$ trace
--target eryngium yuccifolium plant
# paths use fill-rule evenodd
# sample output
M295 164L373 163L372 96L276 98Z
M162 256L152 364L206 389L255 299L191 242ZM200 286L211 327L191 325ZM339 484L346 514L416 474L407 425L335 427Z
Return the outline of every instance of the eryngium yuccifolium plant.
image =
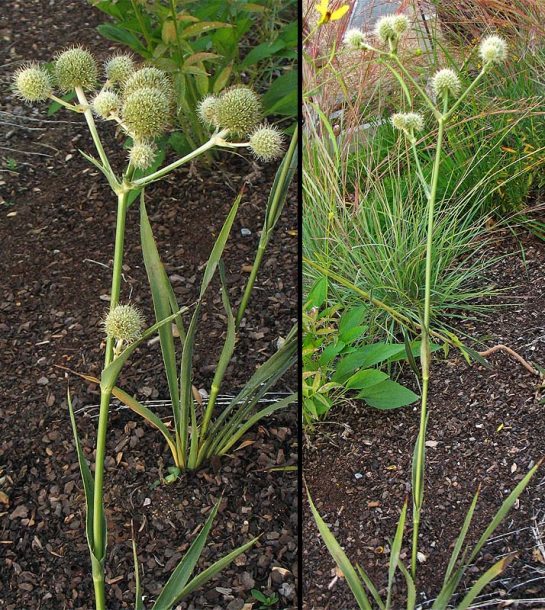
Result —
M422 130L424 126L424 117L419 113L410 112L408 113L396 113L392 115L391 120L392 125L397 129L409 132L418 132Z
M283 134L277 129L267 125L262 125L255 130L251 135L249 139L250 149L258 159L265 161L270 161L281 156L283 152Z
M46 100L52 93L51 79L49 73L43 68L36 64L32 64L22 68L15 73L14 78L14 87L19 97L29 102L33 102Z
M507 57L507 50L508 50L506 41L502 38L496 35L492 35L483 39L480 45L479 54L484 64L485 63L501 63L505 61Z
M131 343L139 339L142 334L144 327L144 318L140 311L135 307L129 304L118 304L108 312L103 323L104 329L107 337L120 341Z
M164 133L170 120L171 116L169 100L163 91L157 88L139 88L126 97L122 107L121 114L122 120L128 131L135 139L144 139L156 137Z
M209 126L216 126L218 122L217 115L217 110L218 98L213 95L209 95L202 99L197 106L197 112L201 121L205 124Z
M360 30L356 28L352 28L347 30L344 36L343 41L345 45L354 50L358 50L365 49L367 45L367 38L365 34Z
M74 47L63 52L58 55L54 67L55 79L58 86L61 91L66 92L74 90L78 87L84 90L93 90L96 84L98 76L98 68L95 60L91 53L81 47Z
M258 124L262 116L262 107L261 102L257 94L246 86L236 86L224 91L218 98L215 115L216 115L217 127L229 130L231 134L239 136L245 136L252 132Z
M100 92L92 101L92 107L95 113L100 117L106 119L113 114L117 114L121 107L121 100L118 94L113 91L107 89Z
M107 80L110 85L123 85L134 73L135 69L133 60L131 56L122 54L114 56L105 63L105 73Z
M174 98L174 91L172 83L166 74L157 68L148 66L139 69L128 78L124 84L123 89L123 94L126 97L135 92L144 89L157 89L162 92L170 105Z
M142 142L136 142L130 150L129 155L129 160L132 166L133 166L137 169L145 170L152 166L156 156L157 147L153 144Z
M461 89L461 83L459 78L455 72L451 69L446 68L438 71L431 79L431 86L433 91L437 98L442 98L447 95L452 98L456 98L460 95Z

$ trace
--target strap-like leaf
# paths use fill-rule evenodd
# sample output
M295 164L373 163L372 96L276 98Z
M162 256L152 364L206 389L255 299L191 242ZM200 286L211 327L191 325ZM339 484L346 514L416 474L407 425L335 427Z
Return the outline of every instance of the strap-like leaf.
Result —
M467 609L488 583L490 583L493 579L504 571L508 564L513 559L515 555L511 555L503 558L496 563L479 578L466 595L458 606L456 610L467 610Z
M416 603L416 589L413 578L405 566L401 561L398 561L398 566L405 578L407 586L407 610L414 610Z
M380 595L379 591L365 571L362 569L360 565L355 565L361 579L371 594L373 598L377 604L380 610L385 610L386 608L385 604Z
M343 550L318 512L312 501L310 494L307 489L308 500L311 510L321 536L329 552L332 556L335 562L343 574L354 596L360 610L372 610L372 606L355 569L347 557Z
M140 572L137 553L136 544L134 533L134 527L131 522L132 538L133 559L134 563L135 583L135 610L144 610L144 606L142 596L142 592L140 578Z
M163 320L171 314L171 286L158 252L147 213L144 196L142 192L140 207L140 226L141 242L144 261L151 290L156 320ZM176 356L172 331L170 325L165 325L160 327L158 331L167 380L169 389L175 422L178 423L180 405Z
M407 501L405 501L399 519L391 549L388 576L387 598L386 603L386 609L390 609L392 591L395 573L398 566L402 543L407 509Z

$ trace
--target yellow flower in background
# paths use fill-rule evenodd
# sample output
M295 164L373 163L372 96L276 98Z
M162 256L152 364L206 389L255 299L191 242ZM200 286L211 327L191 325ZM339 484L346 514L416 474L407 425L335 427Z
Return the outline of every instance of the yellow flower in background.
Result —
M341 19L345 15L349 9L349 5L344 5L332 11L329 6L329 0L320 0L319 4L316 5L316 9L320 14L318 25L320 26L329 22Z

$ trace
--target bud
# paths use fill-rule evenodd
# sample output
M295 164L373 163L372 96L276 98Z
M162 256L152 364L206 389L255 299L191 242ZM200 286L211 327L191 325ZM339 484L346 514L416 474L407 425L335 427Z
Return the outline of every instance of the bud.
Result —
M119 304L109 311L103 322L104 329L108 338L114 339L118 341L124 341L128 343L132 343L141 337L144 326L144 318L140 311L135 307L129 304L125 305Z
M99 93L92 101L92 107L95 113L100 117L105 119L109 118L111 114L116 114L119 112L121 105L121 101L118 95L114 91L106 90Z
M253 132L249 140L250 148L257 158L264 161L270 161L281 156L283 151L283 145L284 139L282 134L278 129L266 125L262 125Z
M145 170L152 166L155 159L157 149L155 145L144 142L135 142L129 153L129 160L131 165L138 169Z
M56 81L60 89L65 92L72 91L78 86L85 90L90 90L94 89L98 76L98 69L94 58L88 51L80 47L76 47L67 50L58 55L55 64L55 73Z
M408 112L410 113L397 113L392 115L391 120L393 126L397 129L412 133L421 131L424 126L424 119L422 115L418 113Z
M52 93L51 79L48 72L43 68L34 63L18 70L14 76L14 86L17 93L22 99L29 102L42 101L47 99Z
M356 50L362 49L366 47L366 37L364 33L360 30L356 28L353 28L346 31L343 40L345 45L351 49Z
M386 43L390 41L394 41L398 39L398 34L394 26L396 22L396 15L389 15L380 18L376 23L374 31L376 35L382 43Z
M260 120L262 112L262 107L259 98L255 92L248 88L243 86L236 86L224 91L218 99L216 109L217 122L220 127L229 130L235 135L243 136L248 134L254 130Z
M170 105L174 98L174 90L171 81L164 72L154 67L145 67L134 72L124 84L123 92L124 96L128 96L141 89L157 89L165 95Z
M135 91L128 96L125 101L122 108L122 120L131 135L136 139L144 139L153 138L162 134L165 130L168 124L170 117L170 105L166 96L161 90L154 88L143 88Z
M210 95L202 99L199 103L197 107L197 112L201 121L205 124L213 126L217 126L218 121L217 118L217 111L218 97Z
M123 85L131 76L134 72L134 64L132 58L128 55L116 55L108 60L105 65L105 75L110 84L115 85Z
M434 93L438 98L444 98L445 96L449 96L456 99L460 94L461 88L461 83L459 78L453 70L449 69L441 69L431 78L431 86Z
M496 35L492 35L483 39L480 45L479 54L484 64L495 63L501 63L505 61L507 57L507 53L508 49L506 41L502 38Z

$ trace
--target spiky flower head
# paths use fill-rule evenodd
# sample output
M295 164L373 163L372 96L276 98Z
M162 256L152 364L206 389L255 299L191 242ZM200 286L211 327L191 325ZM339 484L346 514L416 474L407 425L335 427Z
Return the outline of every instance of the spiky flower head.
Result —
M374 31L375 34L383 44L397 39L398 35L394 26L396 17L395 15L388 15L380 18L376 23Z
M366 35L360 30L356 28L352 28L347 30L344 36L343 41L345 45L351 49L355 50L359 50L367 47L366 41L367 43Z
M112 338L118 341L124 341L128 343L132 343L141 337L144 326L144 318L140 311L132 305L128 304L124 305L118 304L108 312L103 322L104 329L108 338Z
M270 161L281 156L283 151L283 147L284 139L282 133L276 128L266 125L260 125L251 135L249 141L251 150L258 159L265 161Z
M14 76L14 86L17 93L24 100L30 102L41 101L45 100L51 95L52 91L51 80L48 72L43 68L36 64L32 64L18 70Z
M208 95L200 101L197 107L197 112L201 121L205 124L213 126L217 126L218 122L217 115L217 110L218 98L213 95Z
M434 93L438 98L444 98L446 95L456 99L460 95L461 87L461 83L459 78L453 70L446 68L438 71L431 79L431 86Z
M243 86L235 86L224 91L218 99L216 110L217 123L221 128L228 129L235 135L243 136L252 132L258 124L262 114L262 106L259 97L254 91L247 87Z
M90 90L94 89L98 76L98 68L94 58L90 52L81 47L74 47L59 54L55 62L55 79L60 89L65 92L72 91L78 86L85 90Z
M402 14L397 14L392 17L391 24L393 29L397 35L401 35L407 31L410 27L410 23L409 19L406 15Z
M504 39L496 35L492 35L483 39L479 48L479 54L484 64L495 63L501 63L506 60L508 48L507 43Z
M170 106L169 101L164 92L156 88L142 88L133 92L126 98L122 108L121 114L123 122L131 135L140 140L150 139L160 135L164 132L169 122L170 116Z
M154 67L146 66L133 73L126 81L123 88L123 93L126 97L139 90L144 89L158 89L165 95L169 103L174 99L174 91L172 83L166 74L162 71Z
M105 75L110 84L115 85L123 85L131 76L135 72L134 63L132 57L124 54L112 56L105 64Z
M424 119L422 115L418 113L411 112L407 113L397 113L392 115L391 120L393 126L397 129L412 133L421 131L424 126Z
M147 169L152 166L155 159L157 148L153 143L141 142L135 142L129 153L129 161L135 168L143 170Z
M115 114L119 112L121 105L120 97L114 92L110 90L104 90L97 95L92 101L92 108L97 115L102 118L107 119L111 114Z

